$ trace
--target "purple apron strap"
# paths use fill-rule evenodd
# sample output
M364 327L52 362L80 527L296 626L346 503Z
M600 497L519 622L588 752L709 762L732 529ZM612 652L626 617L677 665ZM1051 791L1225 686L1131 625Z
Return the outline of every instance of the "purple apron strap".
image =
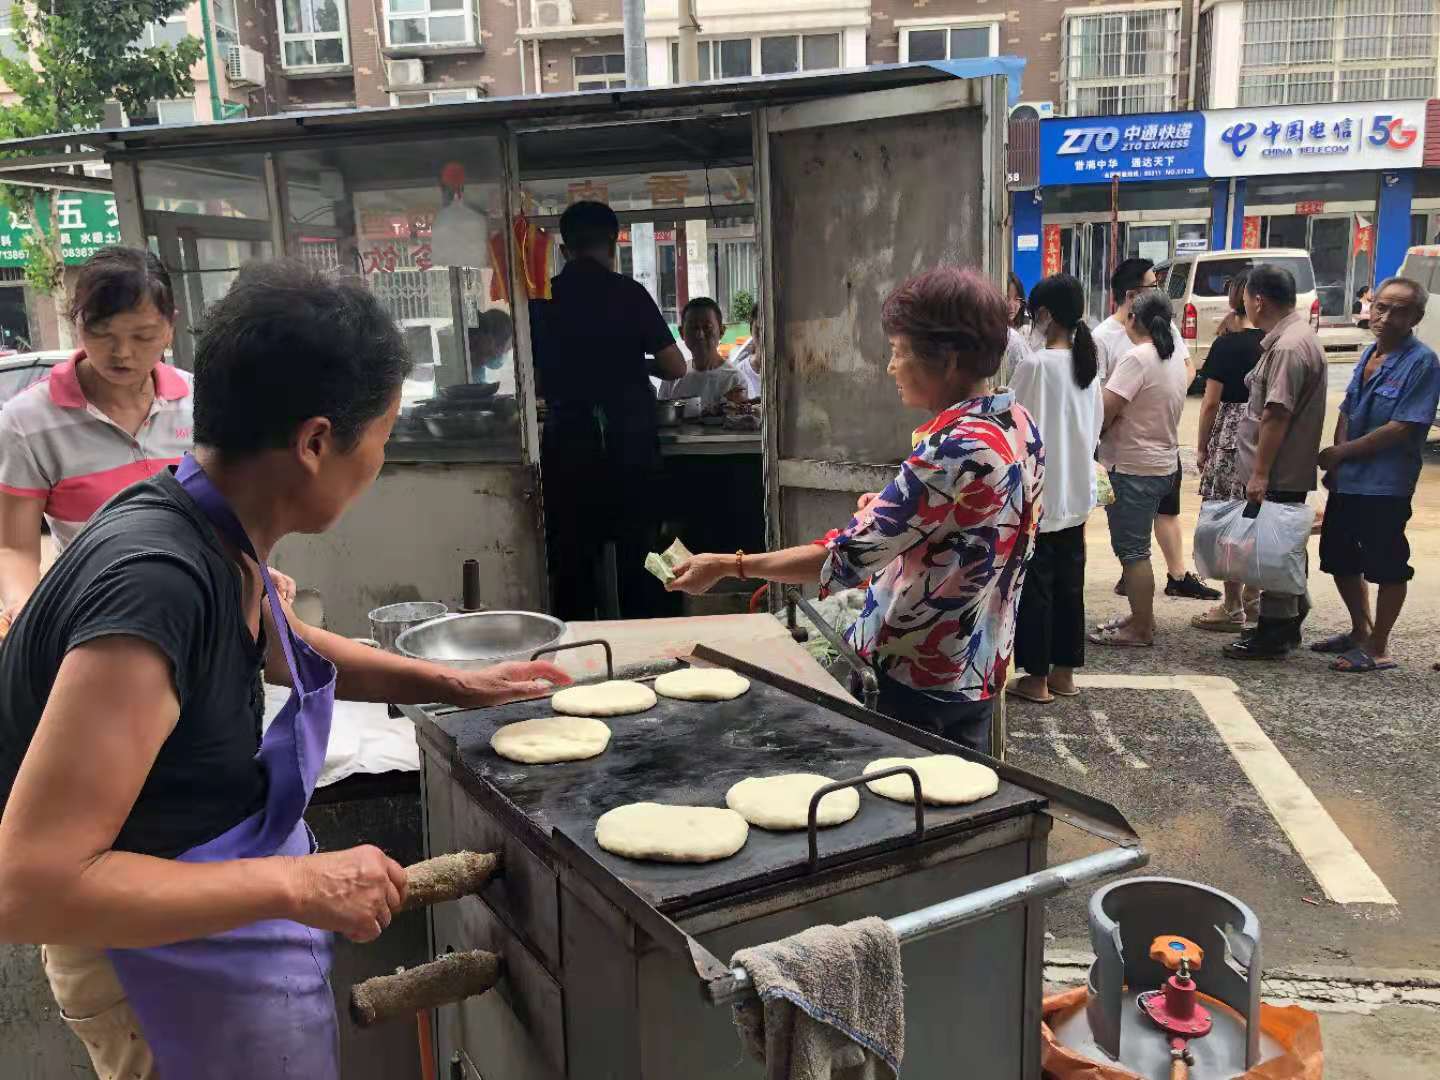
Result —
M287 920L269 920L203 939L147 949L118 949L108 951L163 1078L205 1077L209 1080L252 1080L259 1077L293 1077L297 1080L339 1080L338 1033L330 984L331 935ZM224 537L257 563L292 680L292 694L263 737L257 757L269 782L264 807L225 833L178 856L180 861L202 862L309 853L313 847L303 816L325 758L334 699L335 667L292 633L269 573L227 501L189 454L177 470L177 480Z

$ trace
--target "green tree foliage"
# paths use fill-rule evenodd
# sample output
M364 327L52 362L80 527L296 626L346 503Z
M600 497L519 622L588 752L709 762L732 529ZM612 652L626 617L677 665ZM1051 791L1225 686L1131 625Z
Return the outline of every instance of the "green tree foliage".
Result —
M16 96L12 103L0 105L0 140L19 139L102 127L106 101L118 100L129 115L144 115L155 100L190 96L194 89L190 69L203 55L203 44L193 36L176 43L144 47L136 45L146 28L186 9L188 0L33 0L28 4L17 1L10 10L16 55L0 55L0 79ZM29 221L27 279L37 290L54 295L62 291L63 260L54 213L43 223L36 206L39 188L0 185L0 206Z

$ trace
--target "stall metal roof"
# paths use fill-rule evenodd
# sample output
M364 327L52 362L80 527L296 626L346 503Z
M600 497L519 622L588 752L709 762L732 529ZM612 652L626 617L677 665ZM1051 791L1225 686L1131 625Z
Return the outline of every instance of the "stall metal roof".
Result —
M973 60L880 66L832 73L768 76L670 87L621 89L480 99L472 102L402 107L304 111L210 123L132 127L37 137L0 143L0 178L35 184L50 176L57 187L72 186L74 167L132 155L182 153L223 146L229 153L247 145L286 143L317 136L416 135L462 123L505 125L524 130L611 124L639 118L653 120L738 111L805 100L927 84L954 78L1007 77L1010 104L1018 100L1024 59L1006 56Z

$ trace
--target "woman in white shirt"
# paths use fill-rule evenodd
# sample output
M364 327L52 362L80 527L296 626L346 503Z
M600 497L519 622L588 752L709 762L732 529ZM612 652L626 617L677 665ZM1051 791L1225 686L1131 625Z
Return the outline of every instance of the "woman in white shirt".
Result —
M708 297L695 297L684 306L681 319L681 335L690 354L689 368L679 379L662 382L659 395L662 401L700 397L702 410L712 410L724 400L743 404L748 398L744 378L737 369L725 362L718 349L724 330L723 314L717 302Z
M1045 453L1045 478L1039 534L1021 594L1015 642L1016 665L1028 673L1008 686L1008 694L1041 704L1053 701L1055 695L1075 696L1074 669L1083 665L1085 637L1084 586L1086 556L1084 530L1086 521L1097 500L1094 460L1103 414L1096 345L1084 320L1084 293L1080 282L1069 274L1055 274L1040 281L1031 292L1029 306L1036 328L1044 334L1044 348L1024 355L1015 368L1011 385L1016 399L1031 414L1039 428Z

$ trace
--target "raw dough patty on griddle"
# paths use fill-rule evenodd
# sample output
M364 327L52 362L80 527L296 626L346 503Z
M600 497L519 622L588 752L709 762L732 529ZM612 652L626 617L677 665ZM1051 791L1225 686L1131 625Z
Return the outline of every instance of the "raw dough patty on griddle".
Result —
M771 830L804 829L808 827L808 810L811 798L821 788L833 782L831 778L819 774L793 773L766 777L749 777L733 785L726 794L726 802L729 808L739 813L752 825ZM817 825L828 826L842 824L855 816L859 809L859 792L853 787L830 793L822 799L817 809Z
M660 695L680 700L705 701L719 701L735 699L747 692L750 685L749 680L731 671L721 668L686 668L657 676L654 689Z
M913 767L919 776L923 800L927 804L956 805L974 802L994 794L998 789L999 775L988 766L953 755L945 754L908 758L891 757L878 759L865 767L866 774L901 765ZM866 783L872 792L892 800L914 804L914 785L907 774L897 775Z
M604 752L611 737L610 727L599 720L578 716L559 716L524 720L504 725L493 734L490 741L492 749L500 756L509 760L530 764L548 764L592 758Z
M557 692L551 697L551 706L556 712L569 715L599 717L626 715L645 711L654 706L658 700L655 691L643 683L624 680L613 680L600 683L568 687Z
M603 850L632 859L680 863L704 863L731 857L743 847L748 835L748 825L741 815L730 809L641 802L621 806L605 813L595 822L596 841Z

